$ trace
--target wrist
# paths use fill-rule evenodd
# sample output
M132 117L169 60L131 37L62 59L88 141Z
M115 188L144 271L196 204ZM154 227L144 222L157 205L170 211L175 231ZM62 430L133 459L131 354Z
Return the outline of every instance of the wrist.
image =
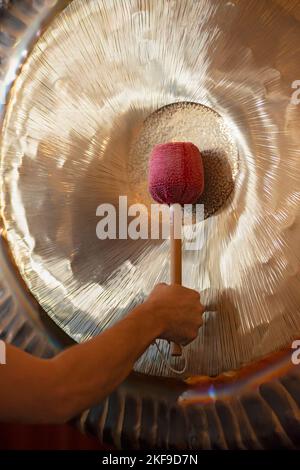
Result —
M159 312L157 307L154 302L147 300L138 306L132 311L132 315L134 315L141 321L143 325L143 329L147 329L150 335L153 339L160 337L165 331L165 327L163 319Z

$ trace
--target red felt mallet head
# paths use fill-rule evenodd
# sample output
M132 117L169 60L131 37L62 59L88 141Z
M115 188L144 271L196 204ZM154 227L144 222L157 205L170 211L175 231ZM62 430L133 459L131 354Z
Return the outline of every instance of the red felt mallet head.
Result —
M199 197L203 193L204 187L204 175L202 158L199 149L193 144L189 142L170 142L155 146L151 154L149 165L148 184L150 193L156 202L166 204L174 204L178 203L182 205L196 203Z

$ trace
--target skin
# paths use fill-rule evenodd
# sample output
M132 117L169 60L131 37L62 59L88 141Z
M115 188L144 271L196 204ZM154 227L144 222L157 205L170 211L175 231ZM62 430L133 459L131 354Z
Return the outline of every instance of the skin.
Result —
M165 284L159 284L154 289L146 301L130 312L127 316L112 327L93 339L82 344L70 347L51 359L39 359L7 344L6 365L0 366L0 421L5 422L42 423L63 423L104 399L108 395L125 379L132 370L135 362L138 358L157 337L185 345L197 337L199 328L202 324L202 316L204 309L200 302L200 295L195 291L179 286L169 286Z

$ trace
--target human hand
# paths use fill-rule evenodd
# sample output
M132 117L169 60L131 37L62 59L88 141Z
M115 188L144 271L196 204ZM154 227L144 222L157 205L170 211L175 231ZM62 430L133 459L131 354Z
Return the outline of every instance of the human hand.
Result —
M183 346L188 344L197 337L199 329L203 323L202 316L205 310L200 301L200 295L197 291L177 285L158 284L153 290L146 301L150 314L154 316L156 320L161 326L161 333L159 337Z

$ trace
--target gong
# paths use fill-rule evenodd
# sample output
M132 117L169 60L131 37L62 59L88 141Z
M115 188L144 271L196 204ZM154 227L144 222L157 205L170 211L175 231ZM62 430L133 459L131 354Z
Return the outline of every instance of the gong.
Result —
M194 0L147 1L77 0L44 2L15 2L2 12L0 41L2 78L1 202L3 285L12 300L2 311L2 336L39 355L52 355L68 341L82 342L105 330L143 300L157 282L169 282L168 240L99 240L96 235L98 205L104 203L118 204L119 195L127 196L129 204L152 204L147 189L147 168L150 149L158 143L180 140L194 142L202 151L207 189L199 202L204 204L205 220L192 224L204 241L198 250L184 252L183 284L201 292L206 311L199 337L184 350L188 368L179 379L162 358L169 355L169 344L163 341L149 347L135 365L135 371L113 395L79 419L82 428L119 447L206 448L292 447L299 444L298 435L285 419L287 410L295 421L299 407L297 369L292 362L291 346L300 329L299 220L300 178L298 125L300 121L299 11L298 2ZM172 365L180 369L182 359L175 358Z

